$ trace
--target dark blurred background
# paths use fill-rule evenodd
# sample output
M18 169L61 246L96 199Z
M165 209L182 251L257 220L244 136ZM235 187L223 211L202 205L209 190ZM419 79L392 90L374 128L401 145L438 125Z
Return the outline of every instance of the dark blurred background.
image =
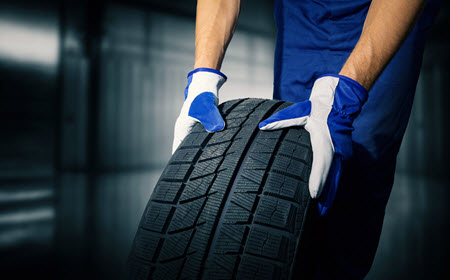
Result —
M141 215L152 190L170 156L174 122L182 105L186 74L193 67L195 0L77 1L0 1L0 279L16 279L26 277L56 279L123 279L124 265ZM410 123L400 152L394 188L388 205L380 244L373 267L367 279L450 279L450 186L449 181L450 135L448 131L450 118L450 93L446 87L450 78L449 1L443 1L439 18L430 32ZM272 15L272 1L246 0L243 5L239 24L222 69L230 78L221 91L221 102L244 96L271 98L273 57L276 30Z

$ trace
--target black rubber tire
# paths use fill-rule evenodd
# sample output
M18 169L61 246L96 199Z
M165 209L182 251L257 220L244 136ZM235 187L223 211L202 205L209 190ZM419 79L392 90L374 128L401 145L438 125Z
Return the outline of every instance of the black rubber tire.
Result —
M257 99L240 99L227 102L218 106L226 122L226 130L212 134L206 133L201 124L197 124L172 157L157 184L144 213L135 238L128 263L129 279L290 279L299 277L299 251L302 245L306 218L311 207L308 185L308 181L312 159L312 151L308 132L299 127L268 132L258 130L258 123L275 112L292 104L280 101Z

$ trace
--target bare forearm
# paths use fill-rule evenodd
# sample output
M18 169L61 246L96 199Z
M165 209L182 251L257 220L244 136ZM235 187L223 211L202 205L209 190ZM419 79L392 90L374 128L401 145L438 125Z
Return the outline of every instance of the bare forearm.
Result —
M198 0L197 4L196 27L195 52L195 63L194 68L205 67L220 70L225 52L235 30L240 9L240 0Z
M387 65L398 50L414 26L421 13L425 0L373 0L369 9L364 25L361 36L357 44L341 70L340 74L352 78L369 90L383 70Z

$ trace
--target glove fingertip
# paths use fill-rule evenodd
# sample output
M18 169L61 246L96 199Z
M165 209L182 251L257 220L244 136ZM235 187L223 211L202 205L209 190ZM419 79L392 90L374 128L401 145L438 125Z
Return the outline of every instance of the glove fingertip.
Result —
M217 132L220 131L224 130L225 126L225 121L224 123L223 119L221 123L214 123L210 124L206 123L204 124L205 130L209 133Z
M261 121L263 122L260 122L258 126L260 130L266 130L267 128L268 123L265 121Z
M203 125L206 131L210 133L220 131L224 129L225 127L225 122L222 117L218 108L214 106L214 107L210 108L208 112L204 117L200 119L200 121Z
M309 183L309 191L312 198L315 199L319 197L320 196L320 192L321 188L320 183L315 178L310 176Z
M310 188L310 194L313 199L316 199L318 196L318 191Z
M260 122L258 126L260 130L273 130L281 128L283 128L284 127L280 127L280 122L276 120L272 120L272 117L271 117L267 119L261 122Z

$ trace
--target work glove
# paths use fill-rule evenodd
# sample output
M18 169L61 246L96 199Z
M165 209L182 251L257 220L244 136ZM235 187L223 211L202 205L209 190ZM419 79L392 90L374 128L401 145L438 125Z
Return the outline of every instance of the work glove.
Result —
M180 114L175 123L173 147L172 148L172 154L174 153L183 140L190 132L195 124L199 121L204 126L205 130L211 133L225 129L225 123L217 107L218 103L218 92L221 86L223 85L227 78L223 73L214 69L206 68L197 68L189 73L187 79L188 81L187 86L184 92L185 100L181 110Z
M272 130L295 126L303 126L309 132L310 136L313 154L313 159L309 182L309 190L312 198L319 198L318 204L320 215L324 215L331 206L335 197L340 177L346 161L351 158L353 153L352 142L353 121L359 114L363 105L368 98L368 94L365 88L355 81L345 76L332 74L319 77L314 83L309 100L292 105L276 113L259 124L260 130Z

